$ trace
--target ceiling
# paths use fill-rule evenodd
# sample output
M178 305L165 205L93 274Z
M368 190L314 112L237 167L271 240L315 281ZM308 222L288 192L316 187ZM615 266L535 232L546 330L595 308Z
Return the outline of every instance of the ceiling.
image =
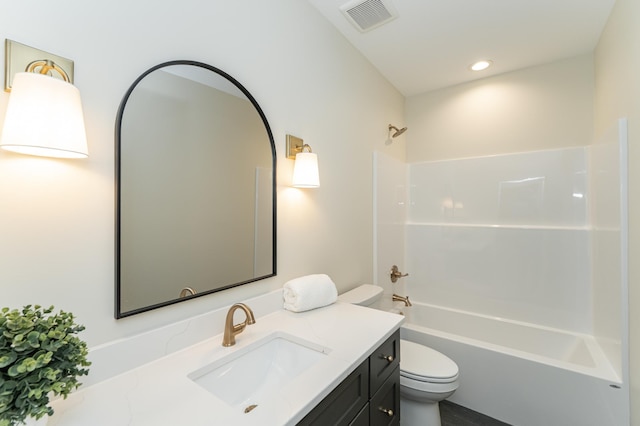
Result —
M343 5L353 6L365 0L308 0L329 21L406 97L488 76L546 63L591 52L595 47L615 0L368 0L367 3L383 3L397 12L397 18L364 33L355 28L340 10ZM479 59L490 59L494 63L488 70L471 72L469 66Z

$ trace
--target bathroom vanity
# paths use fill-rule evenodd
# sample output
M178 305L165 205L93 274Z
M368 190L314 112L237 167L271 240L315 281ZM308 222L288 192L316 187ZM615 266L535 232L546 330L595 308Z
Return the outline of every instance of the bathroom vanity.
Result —
M315 425L321 426L330 425L352 425L356 426L373 425L400 425L400 371L399 367L400 355L400 334L399 329L381 345L362 363L299 423L298 426Z
M229 347L222 347L223 318L228 308L176 325L169 331L163 330L165 341L160 342L158 336L138 336L125 348L119 342L117 347L91 351L92 367L100 380L71 394L66 400L53 402L55 413L48 421L49 426L73 426L90 424L95 426L187 424L191 426L227 424L240 425L352 424L398 424L399 404L399 328L404 320L403 316L340 302L307 312L295 313L281 309L281 293L275 292L269 297L278 303L266 312L260 301L252 300L244 301L256 311L256 322L236 336L236 345ZM170 353L119 372L109 366L117 359L140 358L150 345ZM190 333L201 333L204 323L212 330L211 337L178 349L174 344ZM285 373L273 376L270 371L272 362L284 367ZM116 372L108 377L104 374L105 369Z

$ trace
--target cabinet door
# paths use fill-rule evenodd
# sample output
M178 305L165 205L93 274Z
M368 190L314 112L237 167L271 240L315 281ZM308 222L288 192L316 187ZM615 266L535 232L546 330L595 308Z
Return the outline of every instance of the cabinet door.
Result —
M369 365L368 361L365 361L352 373L307 415L297 425L315 425L319 426L342 425L346 426L350 424L367 402L369 398L369 379L368 377Z
M373 353L370 357L370 396L373 396L393 371L399 366L400 360L400 331L398 330L391 336L377 349Z
M400 374L399 367L397 367L370 400L370 425L378 426L395 425L400 425Z
M369 426L370 424L370 419L369 414L370 416L369 404L366 404L365 406L360 412L357 416L349 425L350 426Z

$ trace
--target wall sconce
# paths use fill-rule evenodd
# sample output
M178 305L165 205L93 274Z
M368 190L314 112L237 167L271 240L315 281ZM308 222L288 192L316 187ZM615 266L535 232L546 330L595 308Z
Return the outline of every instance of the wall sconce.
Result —
M286 135L286 146L287 158L295 159L295 162L292 181L292 186L302 188L316 188L320 186L317 154L313 153L310 146L301 139L291 135ZM306 148L309 152L304 152Z
M0 148L23 154L63 158L88 158L88 150L82 108L79 90L73 84L73 61L6 39L5 44L5 91L10 92L2 133L0 137Z

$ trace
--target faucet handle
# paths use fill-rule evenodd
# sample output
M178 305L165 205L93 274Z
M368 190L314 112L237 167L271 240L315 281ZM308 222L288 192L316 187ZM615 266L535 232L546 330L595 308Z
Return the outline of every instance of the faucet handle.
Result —
M390 271L390 276L392 283L396 283L399 278L405 277L409 275L408 273L402 274L404 273L400 272L397 265L393 265Z

